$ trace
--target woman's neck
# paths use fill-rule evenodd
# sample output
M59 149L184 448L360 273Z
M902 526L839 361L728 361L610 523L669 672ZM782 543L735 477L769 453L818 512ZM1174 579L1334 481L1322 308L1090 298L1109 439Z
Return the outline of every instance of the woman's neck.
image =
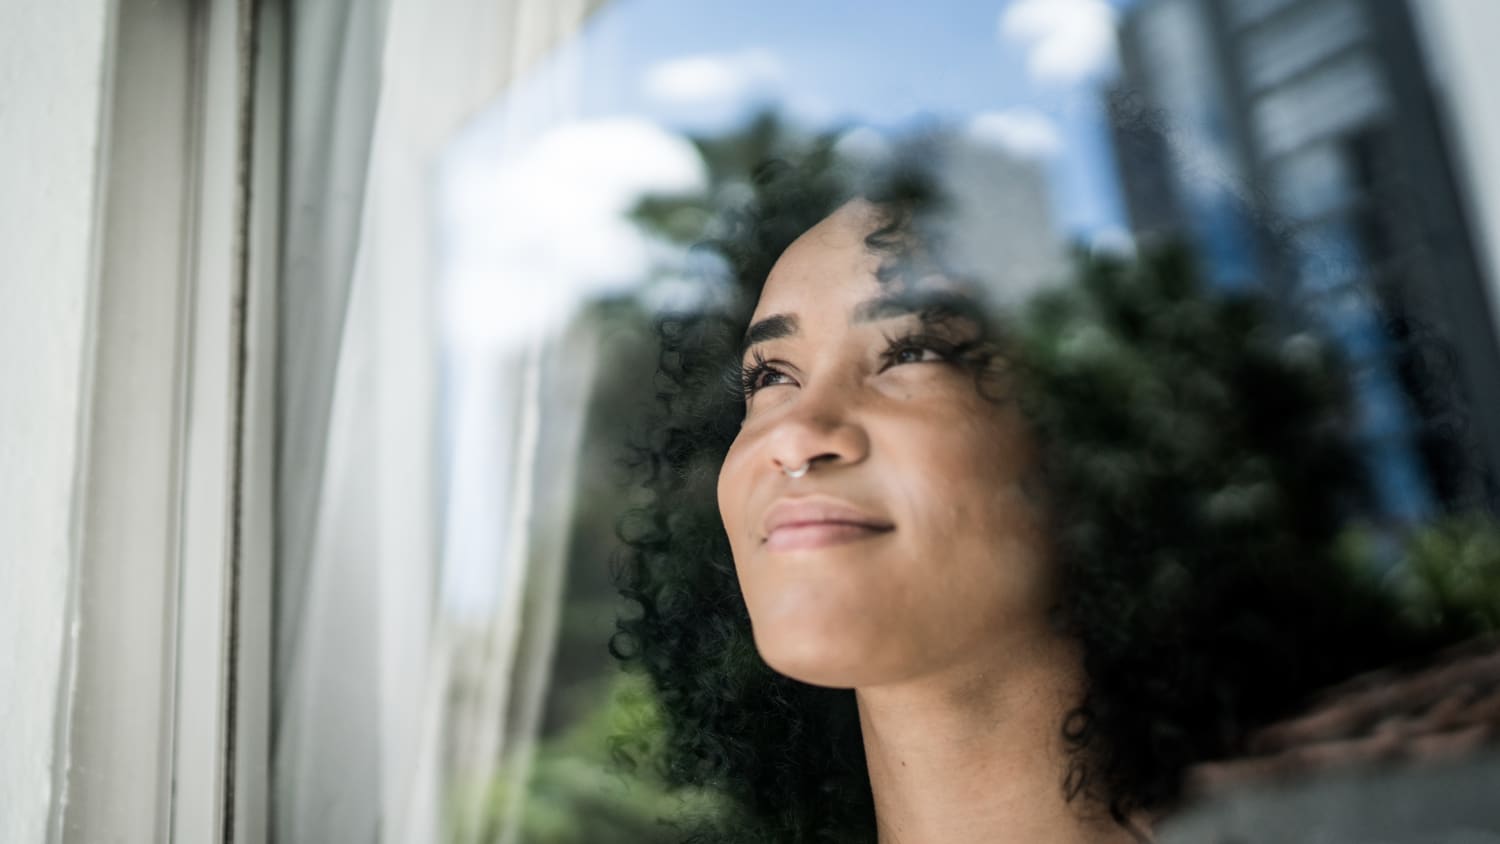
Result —
M1067 800L1062 787L1070 762L1062 733L1063 719L1083 696L1081 660L1075 645L1051 636L1044 642L1003 650L991 665L965 664L907 682L855 690L875 805L879 844L953 844L1013 842L1131 842L1135 839L1098 807Z

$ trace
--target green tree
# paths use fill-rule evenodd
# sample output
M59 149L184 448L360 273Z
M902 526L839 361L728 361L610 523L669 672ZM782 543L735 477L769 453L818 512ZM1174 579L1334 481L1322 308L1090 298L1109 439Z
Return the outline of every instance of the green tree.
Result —
M1417 624L1452 636L1467 636L1500 631L1500 528L1491 517L1481 514L1467 514L1442 519L1415 532L1408 543L1405 565L1397 579L1407 614Z

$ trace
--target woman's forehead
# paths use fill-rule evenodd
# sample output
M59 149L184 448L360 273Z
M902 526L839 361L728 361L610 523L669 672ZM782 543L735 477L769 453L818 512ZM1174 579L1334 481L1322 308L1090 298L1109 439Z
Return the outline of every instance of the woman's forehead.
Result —
M920 311L924 307L973 313L985 296L971 281L952 277L930 264L924 271L891 273L891 264L908 260L901 246L872 244L869 237L885 228L889 219L880 206L862 198L846 203L798 238L775 263L763 286L751 322L775 315L835 316L852 315L860 322Z
M797 309L799 305L831 307L844 302L849 306L876 293L881 285L876 274L883 259L865 240L880 224L878 208L866 200L856 199L847 203L804 233L786 249L771 270L761 292L755 316Z

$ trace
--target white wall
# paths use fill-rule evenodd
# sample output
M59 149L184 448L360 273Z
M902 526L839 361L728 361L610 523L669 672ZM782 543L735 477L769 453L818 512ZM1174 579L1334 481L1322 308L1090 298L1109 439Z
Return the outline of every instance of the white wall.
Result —
M80 403L85 379L103 80L110 4L105 0L0 0L0 259L0 842L38 842L45 839L53 773L54 724L62 672L71 565L76 550L71 525L78 480Z

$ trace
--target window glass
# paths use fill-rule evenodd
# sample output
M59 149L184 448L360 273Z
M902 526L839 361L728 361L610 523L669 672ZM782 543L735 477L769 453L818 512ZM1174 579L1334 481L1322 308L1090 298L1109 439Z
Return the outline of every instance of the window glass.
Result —
M1254 118L1265 154L1273 155L1290 151L1314 138L1359 127L1378 118L1387 105L1386 94L1372 58L1366 54L1355 54L1334 61L1295 83L1268 94L1255 105Z
M1247 35L1244 46L1246 82L1253 91L1279 84L1344 48L1361 41L1366 36L1366 24L1357 3L1328 0L1321 3L1304 4L1294 11L1262 26Z
M1493 694L1451 698L1420 671L1494 657L1478 641L1500 623L1500 533L1493 525L1500 460L1500 365L1481 191L1466 181L1461 97L1444 100L1409 4L1378 0L945 0L856 4L609 0L554 28L558 7L497 0L444 0L428 12L394 0L390 38L496 7L513 28L505 80L439 129L425 121L454 90L423 85L443 68L492 66L484 51L423 51L382 83L410 107L370 100L370 179L345 222L361 238L341 341L363 351L337 360L324 504L296 516L337 562L285 574L324 602L284 604L275 767L279 840L362 839L638 843L692 840L874 840L875 820L899 810L877 768L867 689L907 688L950 664L906 652L928 632L938 649L980 627L1003 639L1014 616L1062 619L1096 698L1049 714L1076 754L1054 774L1082 801L1119 797L1115 821L1170 841L1215 840L1297 826L1336 803L1344 841L1420 816L1420 832L1493 822L1493 808L1431 800L1397 819L1387 795L1433 782L1417 767L1378 768L1361 743L1400 722L1403 760L1493 720ZM760 540L808 529L806 615L771 615L739 519L760 523ZM1012 408L1036 473L976 488L1008 507L970 511L957 493L1011 452L1002 436L966 441L993 407ZM874 589L905 564L932 572L847 601L823 551L855 533ZM830 293L849 281L827 250L853 232L859 279L917 328L905 333ZM1363 720L1369 686L1341 682L1400 663L1420 702ZM887 504L888 515L772 517L800 488ZM1027 602L985 604L991 573L1057 554ZM921 553L883 554L880 536L915 533L905 508L949 515ZM848 675L808 669L837 629L868 633ZM1356 795L1299 787L1328 747L1326 772L1372 777ZM1001 529L1027 507L1051 519L1037 553ZM1469 783L1497 772L1461 747L1451 775ZM999 677L1025 647L981 647ZM1418 717L1448 705L1467 713L1442 730ZM380 156L420 147L432 152L383 170ZM388 468L379 488L358 482L367 460ZM400 545L421 518L431 541ZM991 557L965 550L1001 532ZM345 690L331 706L317 683Z
M1242 2L1232 3L1225 5L1233 22L1242 25L1254 24L1272 16L1279 12L1298 6L1297 0L1242 0Z
M1357 185L1353 184L1348 157L1337 145L1323 144L1301 150L1278 161L1272 167L1278 200L1292 217L1298 220L1308 220L1342 208L1358 196Z

